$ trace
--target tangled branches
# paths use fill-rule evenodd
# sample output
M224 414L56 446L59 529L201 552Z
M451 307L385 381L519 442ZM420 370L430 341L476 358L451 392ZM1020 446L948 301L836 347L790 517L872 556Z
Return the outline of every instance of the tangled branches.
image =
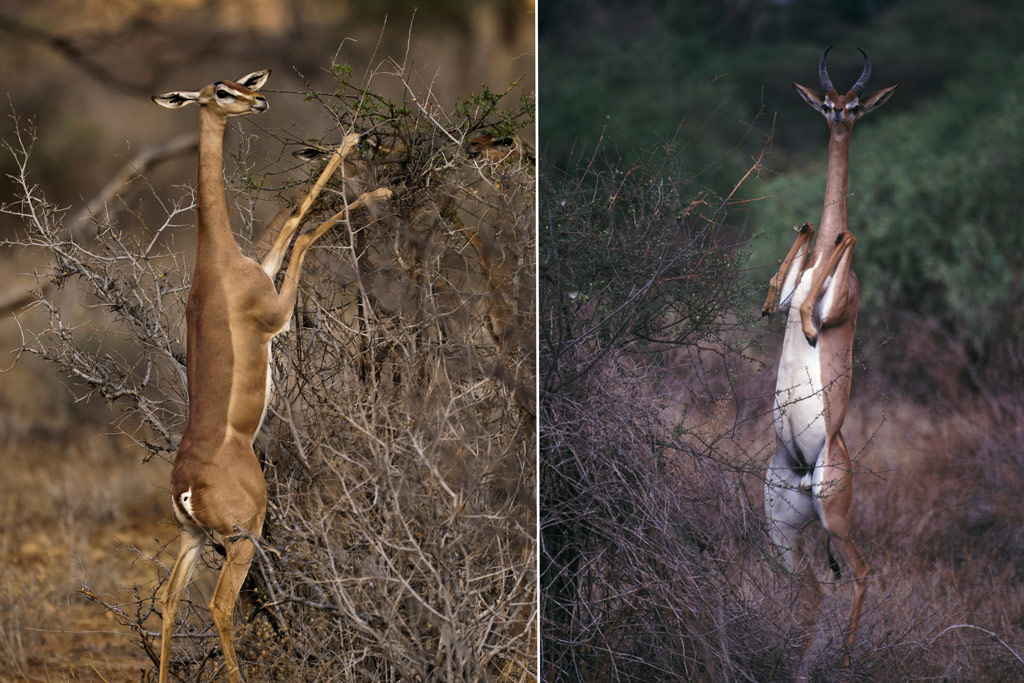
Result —
M735 396L728 385L743 351L733 312L743 300L743 249L729 241L722 201L688 187L688 174L664 150L627 168L595 159L566 174L542 166L541 249L541 495L542 667L549 680L769 680L779 637L765 637L774 627L770 615L750 601L772 578L758 566L759 526L742 487L756 463L723 455L720 430L703 409L725 396ZM702 417L673 413L677 405L701 406Z

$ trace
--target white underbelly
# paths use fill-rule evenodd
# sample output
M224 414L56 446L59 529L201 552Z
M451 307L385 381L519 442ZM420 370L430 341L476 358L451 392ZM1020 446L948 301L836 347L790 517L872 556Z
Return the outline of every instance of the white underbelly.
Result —
M263 408L259 422L252 436L251 441L255 441L256 437L259 433L265 420L267 414L273 386L272 369L272 339L267 345L267 354L268 358L266 372L265 390L264 395Z
M265 389L262 413L257 427L252 436L252 441L255 441L255 439L261 429L266 417L273 388L273 377L272 350L273 338L290 330L290 317L281 329L276 332L267 343L267 363Z
M814 461L824 446L827 434L819 347L810 345L803 334L799 306L806 297L813 277L813 269L802 274L795 290L787 318L783 347L779 363L774 403L774 425L777 435L783 442L795 446L810 461Z

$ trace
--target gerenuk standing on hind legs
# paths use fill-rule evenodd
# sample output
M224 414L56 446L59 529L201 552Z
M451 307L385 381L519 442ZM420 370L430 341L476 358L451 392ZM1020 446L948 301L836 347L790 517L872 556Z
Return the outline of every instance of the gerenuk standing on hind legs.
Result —
M235 81L217 81L197 91L175 91L151 98L168 109L198 104L200 131L198 159L196 263L186 306L187 345L188 420L174 459L171 475L171 500L180 535L178 556L161 596L163 613L159 681L165 683L168 678L175 611L181 595L208 540L215 538L225 547L226 556L209 607L222 644L227 677L234 683L241 680L233 639L233 607L255 552L254 540L261 535L267 500L266 483L252 445L265 415L271 387L269 368L272 339L289 328L304 258L308 248L328 230L347 219L348 212L374 199L387 199L392 193L384 188L363 195L314 230L297 237L279 292L274 282L292 238L325 184L358 144L359 135L348 134L312 188L293 211L282 210L272 223L283 224L270 252L260 264L244 255L232 233L225 199L223 176L223 139L228 119L268 110L267 100L257 92L269 78L269 69L248 74Z
M859 284L851 265L856 237L848 230L846 206L850 143L854 123L886 102L898 86L892 86L865 97L863 93L870 76L871 62L865 52L862 76L845 95L839 94L832 84L825 66L829 47L819 59L819 78L823 94L794 83L801 97L825 118L830 131L826 193L817 239L811 249L814 228L806 222L777 274L771 281L763 315L772 315L777 309L786 314L786 328L778 371L774 405L774 426L778 443L766 475L765 504L773 541L787 570L794 572L798 538L802 530L814 520L820 521L853 573L855 593L841 666L848 666L867 587L869 567L852 541L850 515L853 493L850 457L841 432L851 388L853 343L857 316ZM840 567L830 555L830 564L838 576ZM815 581L815 607L822 597Z

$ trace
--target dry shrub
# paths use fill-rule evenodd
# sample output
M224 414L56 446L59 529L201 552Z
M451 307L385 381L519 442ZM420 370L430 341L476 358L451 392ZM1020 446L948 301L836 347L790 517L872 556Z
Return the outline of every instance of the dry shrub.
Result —
M416 94L405 70L392 63L393 73L374 73L373 78L396 78L408 96L395 103L349 81L350 69L337 65L338 87L333 93L310 92L334 122L324 137L336 141L348 130L368 133L360 149L360 181L394 191L394 200L352 216L322 241L308 262L299 314L291 332L275 341L275 397L256 445L270 490L266 524L242 599L237 648L243 670L251 680L526 680L536 675L534 508L533 322L534 174L527 155L479 161L467 158L463 149L474 136L490 130L500 139L533 120L530 97L505 107L505 93L484 92L444 112L429 92ZM48 326L26 338L25 348L59 366L83 393L95 393L126 408L121 427L156 457L171 457L185 418L183 306L191 274L172 244L171 233L190 225L193 191L163 202L167 219L158 227L96 219L96 239L88 243L67 238L59 212L28 182L29 133L10 146L21 167L19 204L5 208L26 222L22 243L50 250L58 287L75 286L93 313L85 318L41 296L36 308L48 314ZM171 669L184 680L205 680L218 671L220 655L202 589L194 586L183 602ZM137 633L140 646L157 664L155 585L134 586L135 602L116 604L87 592ZM249 219L262 192L251 168L263 166L246 135L228 172L230 207ZM326 190L309 223L337 212L348 189L338 178ZM208 549L204 564L215 568L220 559ZM150 559L166 569L167 555ZM294 186L272 192L288 198Z
M542 573L545 590L544 666L548 680L728 680L769 672L768 662L779 643L768 613L755 606L742 578L749 563L736 551L747 547L751 517L738 470L722 467L682 439L671 445L671 426L659 417L659 406L647 394L652 378L642 371L624 372L614 353L592 369L592 377L579 389L587 398L577 401L555 396L543 404L542 430L544 507Z
M737 427L756 418L747 399L740 399L737 370L747 364L747 330L734 314L745 296L743 247L731 241L724 211L729 202L687 187L694 176L679 166L677 150L658 151L629 166L589 157L568 174L542 168L542 269L541 500L542 666L546 681L763 680L792 676L803 631L796 606L801 585L770 572L767 536L750 487L763 470L763 462L734 449Z

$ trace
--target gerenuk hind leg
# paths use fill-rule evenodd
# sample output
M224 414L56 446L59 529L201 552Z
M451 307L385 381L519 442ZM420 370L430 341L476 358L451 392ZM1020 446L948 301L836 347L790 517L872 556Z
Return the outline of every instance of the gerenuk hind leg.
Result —
M853 495L851 461L842 434L837 434L830 445L825 463L821 465L821 483L814 493L819 496L823 526L849 566L853 575L855 592L843 657L841 666L850 666L850 656L855 640L867 587L870 568L851 538L851 507Z

